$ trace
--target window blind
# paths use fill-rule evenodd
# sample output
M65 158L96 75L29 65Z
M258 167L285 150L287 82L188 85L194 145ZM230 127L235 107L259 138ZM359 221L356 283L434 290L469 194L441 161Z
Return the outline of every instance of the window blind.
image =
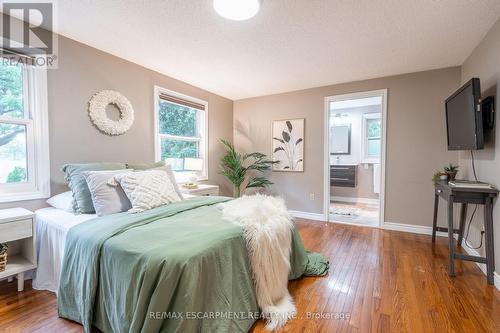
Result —
M0 47L0 54L6 56L16 56L26 58L32 60L30 59L35 59L35 57L27 54L20 53L11 49L4 47Z
M170 102L181 105L187 107L203 111L205 111L205 105L203 104L198 103L190 101L180 98L166 94L160 94L159 98L165 101Z

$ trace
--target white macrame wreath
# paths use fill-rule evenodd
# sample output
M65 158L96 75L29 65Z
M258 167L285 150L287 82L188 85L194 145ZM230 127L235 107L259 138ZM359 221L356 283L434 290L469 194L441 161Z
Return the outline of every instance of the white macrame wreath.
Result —
M109 135L120 135L126 132L132 125L134 121L134 110L129 100L124 96L118 92L110 90L103 90L93 95L89 102L89 117L96 127L103 132ZM110 104L116 105L120 113L120 119L116 121L109 118L106 113L106 107Z

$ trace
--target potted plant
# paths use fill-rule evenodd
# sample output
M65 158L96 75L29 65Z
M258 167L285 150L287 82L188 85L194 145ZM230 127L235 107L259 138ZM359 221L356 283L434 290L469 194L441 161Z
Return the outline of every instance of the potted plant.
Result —
M432 182L435 184L440 181L446 181L448 178L448 174L442 171L436 171L433 176L432 178Z
M458 166L454 165L450 163L449 165L444 168L445 172L448 176L448 180L450 181L454 181L456 177L458 170Z
M262 174L263 172L268 171L275 162L268 159L265 154L255 152L247 154L238 153L235 149L233 144L225 140L219 140L226 147L226 155L222 158L220 166L220 173L230 180L234 186L234 193L236 197L240 197L241 193L247 188L263 188L273 184L273 183L263 176L250 175L252 171Z
M7 261L7 252L8 248L7 244L3 243L0 243L0 272L2 272L6 269Z

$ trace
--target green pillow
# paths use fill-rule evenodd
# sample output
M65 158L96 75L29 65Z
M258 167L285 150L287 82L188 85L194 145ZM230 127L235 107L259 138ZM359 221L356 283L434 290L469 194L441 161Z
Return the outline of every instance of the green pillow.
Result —
M165 166L165 161L160 161L158 162L146 164L131 164L127 163L126 166L128 169L141 170L147 170Z
M95 213L90 191L82 172L90 171L118 170L127 168L125 163L89 163L87 164L67 164L62 167L62 170L65 174L65 180L67 181L68 185L72 192L73 198L73 208L76 214L91 214Z

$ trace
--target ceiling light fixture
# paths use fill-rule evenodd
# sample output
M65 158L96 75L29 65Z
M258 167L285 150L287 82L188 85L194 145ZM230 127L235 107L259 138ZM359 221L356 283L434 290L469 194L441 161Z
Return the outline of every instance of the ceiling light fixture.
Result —
M214 10L221 16L228 19L240 21L249 19L257 14L260 8L261 2L260 0L214 0L213 3Z

